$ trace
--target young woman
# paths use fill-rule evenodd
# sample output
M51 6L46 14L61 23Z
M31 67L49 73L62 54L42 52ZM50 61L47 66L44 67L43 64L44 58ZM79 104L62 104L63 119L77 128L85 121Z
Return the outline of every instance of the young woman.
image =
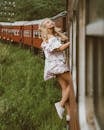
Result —
M60 101L56 103L55 104L56 109L58 114L61 120L63 117L63 116L65 108L66 108L67 112L66 118L68 122L70 120L70 116L69 103L68 99L69 101L70 84L70 78L71 76L69 68L66 64L65 62L65 58L63 52L65 49L69 47L70 43L71 42L67 42L63 44L62 45L61 41L67 41L68 39L64 34L60 32L58 28L56 28L55 23L51 20L48 18L46 18L40 25L39 29L41 32L41 34L43 41L41 45L41 47L43 50L45 54L45 60L44 75L44 79L45 81L50 79L54 77L56 77L59 83L62 90L62 97Z

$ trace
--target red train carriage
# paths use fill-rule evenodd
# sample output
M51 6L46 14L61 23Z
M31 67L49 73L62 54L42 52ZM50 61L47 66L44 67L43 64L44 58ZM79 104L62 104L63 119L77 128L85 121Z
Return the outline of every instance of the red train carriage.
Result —
M0 40L1 38L1 32L2 26L0 24Z
M8 41L11 41L12 35L12 26L5 26L4 28L5 34L4 39Z
M36 48L40 48L42 40L40 37L40 33L38 29L38 27L40 23L41 21L42 23L43 18L42 20L28 21L22 21L11 23L4 22L0 22L0 38L6 40L13 42L20 43L30 46L32 46ZM64 30L65 32L65 13L61 13L57 15L57 16L50 18L56 22L56 26L61 27L63 32Z
M12 29L11 23L4 22L0 22L0 38L6 40L10 40L11 38L11 32L10 34L11 31L11 27Z
M2 35L1 36L3 40L7 40L8 38L6 37L9 37L8 34L9 36L8 31L8 27L6 26L2 26L1 33Z
M38 23L37 25L33 25L33 46L37 48L40 48L42 40L40 37L40 33L38 29Z
M13 42L20 43L22 40L22 26L12 26L12 32L11 30L12 36L11 41Z
M9 25L7 26L1 26L1 30L0 35L1 38L8 41L15 42L19 43L21 41L22 37L21 30L21 26L16 26L10 25L12 26Z
M5 40L6 38L7 28L4 26L2 26L1 31L1 38Z
M40 40L40 34L38 28L38 27L40 23L43 19L42 20L38 20L32 21L27 22L23 27L23 36L24 34L23 39L23 43L26 44L27 42L27 45L30 45L36 48L40 48L40 47L42 40L41 38Z
M4 38L3 37L3 27L4 26L0 25L0 39Z
M23 43L27 45L32 46L32 25L24 25L22 28L23 31L22 42Z

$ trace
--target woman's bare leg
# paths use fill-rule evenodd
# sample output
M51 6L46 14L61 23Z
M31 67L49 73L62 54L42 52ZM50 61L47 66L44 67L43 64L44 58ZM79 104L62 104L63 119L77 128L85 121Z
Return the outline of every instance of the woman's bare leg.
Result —
M63 79L64 79L69 85L72 77L70 72L69 71L61 74L60 74Z
M62 100L60 101L61 105L61 106L65 106L66 110L67 110L67 114L71 115L70 114L70 111L69 106L70 108L69 103L69 95L70 87L68 83L59 75L58 74L57 78L60 85L62 89Z
M61 73L61 77L67 82L69 82L70 86L70 100L69 98L70 102L70 111L71 111L70 115L74 120L75 118L77 125L79 129L78 123L78 120L76 120L77 119L78 119L77 111L77 107L75 95L74 90L73 86L74 87L73 85L71 73L70 72L66 72L62 74Z
M65 103L65 108L67 112L67 115L70 115L70 109L69 98Z

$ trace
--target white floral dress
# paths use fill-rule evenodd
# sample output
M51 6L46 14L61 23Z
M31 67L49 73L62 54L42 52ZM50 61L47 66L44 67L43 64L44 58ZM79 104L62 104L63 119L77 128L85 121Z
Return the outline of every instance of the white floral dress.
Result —
M45 60L44 75L44 79L45 81L52 78L56 77L57 74L63 73L69 71L69 67L66 65L65 60L64 53L61 51L55 51L55 49L60 47L62 44L61 45L61 41L57 36L56 38L55 36L51 38L47 41L49 42L42 42L41 47L43 49L45 56Z

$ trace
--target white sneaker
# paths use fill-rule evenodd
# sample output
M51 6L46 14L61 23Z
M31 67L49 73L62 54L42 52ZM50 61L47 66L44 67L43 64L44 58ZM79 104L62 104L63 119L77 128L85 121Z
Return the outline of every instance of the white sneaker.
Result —
M66 121L70 121L70 115L66 115Z
M55 106L58 114L61 120L63 118L63 114L65 109L60 105L60 102L56 102L58 103L55 103Z

